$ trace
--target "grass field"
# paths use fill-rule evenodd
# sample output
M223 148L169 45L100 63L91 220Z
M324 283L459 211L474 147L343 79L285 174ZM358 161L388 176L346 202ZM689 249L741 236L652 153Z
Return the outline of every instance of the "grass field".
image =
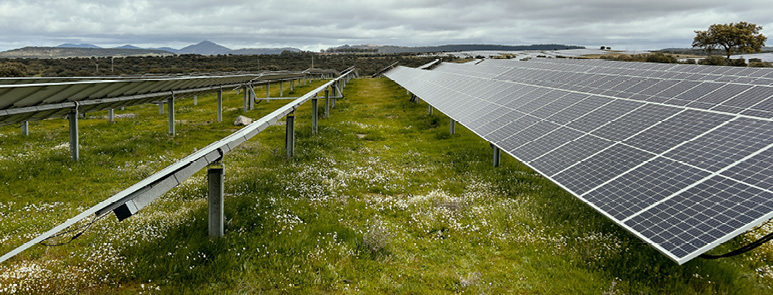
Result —
M638 240L589 207L513 159L504 156L501 168L491 168L491 149L487 143L458 124L456 136L448 134L448 118L438 112L427 116L427 105L410 103L404 89L384 78L352 80L329 118L320 120L320 133L312 136L309 103L296 112L296 158L284 157L284 127L271 127L226 156L225 238L212 242L207 236L205 177L203 171L129 219L119 223L112 215L95 223L88 232L68 245L56 247L37 246L0 266L0 293L265 293L544 294L760 294L773 292L772 248L768 245L742 256L713 261L697 259L680 266ZM199 97L199 107L189 99L177 103L177 137L166 136L166 117L153 105L128 108L123 112L137 115L111 124L95 114L81 122L81 162L69 161L66 120L32 122L30 137L21 137L17 126L0 127L0 180L6 184L0 192L0 251L7 252L27 240L203 146L235 131L230 122L241 113L241 97L228 93L224 123L214 122L214 96ZM722 245L717 253L733 249L772 229L767 225ZM257 119L285 102L263 102L246 115Z

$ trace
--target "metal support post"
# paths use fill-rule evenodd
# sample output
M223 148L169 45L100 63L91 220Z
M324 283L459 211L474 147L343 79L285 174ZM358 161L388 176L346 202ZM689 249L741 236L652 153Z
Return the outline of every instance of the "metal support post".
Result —
M219 89L217 93L217 120L218 122L222 122L223 112L223 106L222 89Z
M294 155L295 140L294 127L295 120L294 119L294 115L295 114L291 113L287 115L286 122L286 140L285 145L288 158L292 158Z
M430 105L428 105L428 115L431 115L429 116L433 115L433 107Z
M248 92L249 92L247 86L244 86L243 89L243 111L246 112L250 109L247 108L249 107L248 104L249 97Z
M290 90L291 92L294 91L294 85L295 81L296 80L292 79L290 81Z
M164 114L163 103L159 103L158 106L159 104L159 114Z
M197 104L197 95L194 95L193 99L193 103L195 107Z
M169 134L173 136L175 135L175 124L174 103L174 94L172 94L172 95L168 100L168 106L169 130Z
M23 121L21 124L21 129L22 135L27 136L29 135L29 122L27 121Z
M115 122L114 119L114 109L109 109L108 112L108 123L112 123L111 124Z
M73 160L78 161L79 159L79 136L78 131L79 133L78 126L78 109L77 108L70 110L69 117L70 144L71 156Z
M455 125L456 121L454 119L450 119L449 130L450 134L453 135L455 134Z
M254 89L251 84L249 95L249 110L253 110L254 108L256 99L256 95L254 95Z
M324 118L328 118L329 116L330 107L329 96L329 89L326 88L325 91L325 97L324 114Z
M312 134L317 134L318 132L318 99L316 98L311 99L312 105Z
M224 234L224 165L219 162L215 162L207 168L208 190L208 223L209 237L214 239L221 238Z
M500 149L496 146L492 144L491 145L491 146L493 150L493 167L499 167L500 165Z
M279 82L280 96L281 97L283 97L283 81L280 80Z
M269 98L270 96L270 91L269 93L270 87L270 83L267 83L266 86L266 98Z

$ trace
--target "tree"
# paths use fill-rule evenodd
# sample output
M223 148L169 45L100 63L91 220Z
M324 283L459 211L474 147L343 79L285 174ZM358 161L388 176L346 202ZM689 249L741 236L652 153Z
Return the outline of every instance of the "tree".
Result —
M717 24L711 25L707 31L695 31L696 35L691 46L702 48L710 54L715 49L720 47L725 50L726 57L729 61L731 55L735 53L745 53L760 52L768 38L761 34L762 27L752 23L742 22L737 23L723 24Z
M23 77L27 76L27 67L23 64L16 62L8 62L0 64L0 77Z

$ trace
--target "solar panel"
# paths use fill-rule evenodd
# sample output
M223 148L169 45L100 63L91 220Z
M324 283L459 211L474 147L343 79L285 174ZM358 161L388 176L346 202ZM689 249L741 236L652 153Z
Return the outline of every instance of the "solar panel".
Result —
M399 66L385 75L507 153L531 167L680 264L773 217L773 167L773 88L766 84L769 70L732 70L720 67L609 62L577 60L540 60L523 62L491 60L475 65L441 64L429 72ZM751 79L759 83L746 83Z
M81 112L101 110L122 106L141 104L157 101L160 97L169 96L173 92L180 94L215 90L221 87L228 87L254 83L263 83L274 80L299 79L304 77L305 73L274 72L268 73L213 76L159 77L132 77L128 78L112 77L108 80L104 78L14 78L0 79L0 126L31 120L43 119L66 115L70 109L77 107Z

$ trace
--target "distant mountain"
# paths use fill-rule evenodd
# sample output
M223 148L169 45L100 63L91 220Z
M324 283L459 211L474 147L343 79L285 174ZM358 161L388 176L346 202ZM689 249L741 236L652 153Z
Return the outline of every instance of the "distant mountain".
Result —
M301 50L296 48L291 48L288 47L284 48L245 48L231 51L228 53L236 55L273 55L280 54L285 51L294 52L301 52Z
M265 55L280 54L285 51L296 52L301 52L301 50L296 48L246 48L233 50L210 41L204 41L197 44L190 45L178 50L170 47L152 48L142 48L129 44L113 48L102 48L98 46L90 44L74 44L70 43L62 44L56 47L27 47L0 52L0 57L11 58L48 58L106 56L160 55L179 54L189 54L212 55L224 54L245 55Z
M120 47L116 47L113 49L144 49L133 45L127 44L128 45L118 46Z
M57 46L55 47L64 48L101 48L101 47L91 44L77 44L69 43L65 43Z
M148 48L146 49L154 50L158 50L167 51L173 53L178 53L179 51L180 50L169 47L162 47L158 48Z
M556 44L517 45L516 46L506 45L478 44L461 44L457 45L424 46L416 47L393 46L387 45L358 45L352 46L346 45L327 49L326 52L375 52L388 54L393 53L419 53L442 52L475 51L512 51L535 50L553 50L576 49L583 49L586 47L579 46Z
M79 57L92 57L127 56L172 55L170 52L158 50L136 49L104 48L84 48L62 47L23 47L25 48L16 49L0 52L0 58L56 58Z
M217 44L210 41L203 41L197 44L187 46L179 50L178 53L183 54L195 54L208 55L229 54L232 50L226 47Z

